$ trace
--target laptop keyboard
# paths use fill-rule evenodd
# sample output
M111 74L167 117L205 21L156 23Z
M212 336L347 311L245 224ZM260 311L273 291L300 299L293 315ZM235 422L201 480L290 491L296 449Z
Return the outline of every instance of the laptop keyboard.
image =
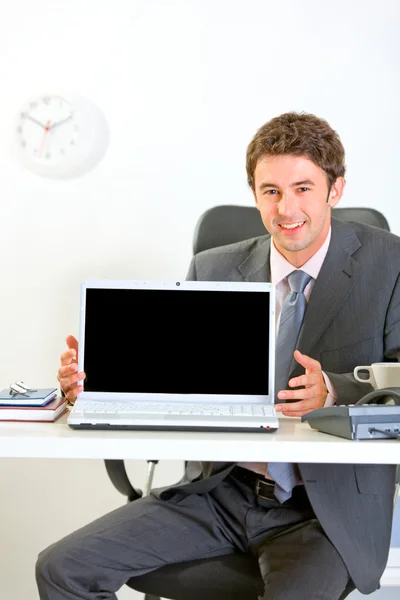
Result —
M108 402L99 402L87 400L80 403L78 399L73 411L85 414L93 414L143 415L147 414L154 415L167 415L214 416L263 417L275 417L275 410L273 405L266 405L212 404L168 403Z

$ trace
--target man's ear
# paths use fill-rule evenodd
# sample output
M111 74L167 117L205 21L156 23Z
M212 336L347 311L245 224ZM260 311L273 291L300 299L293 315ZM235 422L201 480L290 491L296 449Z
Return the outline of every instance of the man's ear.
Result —
M337 205L341 198L342 197L345 185L345 181L343 177L338 177L331 187L327 201L330 207L333 208Z

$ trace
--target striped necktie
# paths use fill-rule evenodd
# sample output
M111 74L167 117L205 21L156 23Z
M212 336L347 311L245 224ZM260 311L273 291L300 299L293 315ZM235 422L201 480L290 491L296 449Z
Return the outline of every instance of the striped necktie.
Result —
M305 288L310 281L312 277L303 271L295 269L288 277L290 291L283 304L279 325L276 351L275 389L277 393L288 388L288 382L292 360L307 304L304 292ZM294 464L288 463L277 463L269 462L268 467L268 473L275 481L275 495L280 502L284 502L291 497L293 487L299 482L298 470Z

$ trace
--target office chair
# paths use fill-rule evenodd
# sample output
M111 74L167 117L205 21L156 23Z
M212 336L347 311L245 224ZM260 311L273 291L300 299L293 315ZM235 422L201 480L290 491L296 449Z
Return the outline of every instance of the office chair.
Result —
M258 596L263 593L263 583L256 558L249 554L236 553L215 558L168 565L142 576L131 579L127 584L131 588L144 594L144 600L158 600L162 597L174 600L247 600L257 600ZM266 231L257 208L252 206L220 205L207 210L200 217L196 225L193 240L193 253L257 236L264 235ZM385 217L377 210L370 208L335 208L331 211L333 216L345 221L355 221L375 226L389 231L389 225ZM105 460L106 470L112 482L118 491L126 497L128 502L134 501L142 496L142 491L134 488L129 481L123 460ZM151 488L155 467L159 460L148 460L148 476L145 493L148 494ZM345 598L355 587L350 583L341 598Z
M225 205L219 205L205 211L200 217L196 225L193 240L193 254L211 248L228 244L263 235L267 233L258 210L255 206ZM343 221L354 221L370 225L390 231L388 222L381 212L371 208L344 208L332 208L332 216Z

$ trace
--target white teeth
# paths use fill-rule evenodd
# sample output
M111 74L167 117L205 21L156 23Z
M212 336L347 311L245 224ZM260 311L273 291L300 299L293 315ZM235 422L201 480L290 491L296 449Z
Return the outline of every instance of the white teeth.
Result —
M305 221L291 224L281 224L281 227L288 229L293 229L303 224L304 222Z

